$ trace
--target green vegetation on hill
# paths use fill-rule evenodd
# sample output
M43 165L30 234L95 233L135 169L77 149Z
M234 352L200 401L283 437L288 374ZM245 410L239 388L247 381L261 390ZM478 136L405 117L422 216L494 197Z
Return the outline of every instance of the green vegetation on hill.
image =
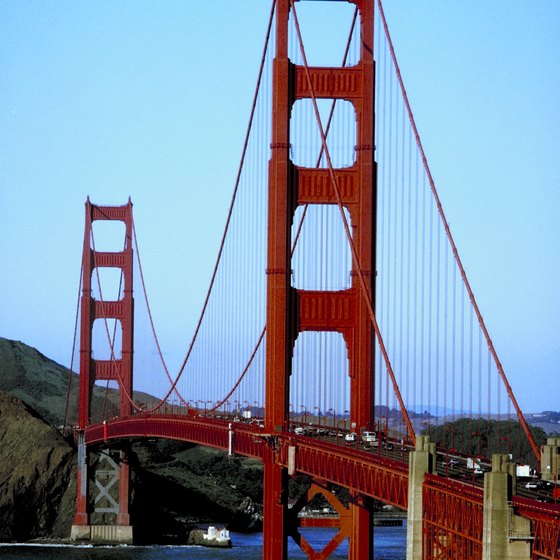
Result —
M480 456L490 458L493 453L513 454L513 460L518 463L535 465L535 458L525 434L519 422L511 420L489 420L481 418L463 418L456 421L446 423L439 426L430 428L429 433L431 440L441 447L449 450L454 449L458 450L465 454L473 456ZM543 429L532 425L531 430L537 446L546 443L546 435ZM424 430L423 434L428 434L428 430Z

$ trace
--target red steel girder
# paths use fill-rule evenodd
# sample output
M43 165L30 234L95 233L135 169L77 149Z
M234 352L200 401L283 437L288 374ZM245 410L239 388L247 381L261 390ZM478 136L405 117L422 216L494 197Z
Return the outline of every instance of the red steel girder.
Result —
M429 473L425 477L423 489L423 516L424 552L426 560L445 558L467 558L471 560L482 559L483 508L483 490Z
M283 443L281 459L284 465L288 466L288 456L287 449L290 444L295 445L296 451L295 467L298 472L310 475L359 492L364 495L383 501L401 508L406 508L408 497L408 473L405 465L364 452L337 445L314 441L307 438L297 438L297 440Z
M295 447L295 468L297 472L359 492L364 495L406 509L408 496L408 472L405 464L347 447L303 437L294 437L290 434L271 435L256 427L220 420L162 415L139 414L123 418L119 418L89 427L85 430L85 444L94 444L112 440L134 438L165 438L187 441L228 451L229 441L229 430L233 432L233 453L263 459L267 449L271 449L273 462L285 468L289 466L289 447Z
M534 560L540 559L555 560L560 559L560 505L549 504L538 502L525 498L516 496L513 500L513 505L515 512L523 517L530 519L531 523L531 531L534 538L532 550L532 556Z

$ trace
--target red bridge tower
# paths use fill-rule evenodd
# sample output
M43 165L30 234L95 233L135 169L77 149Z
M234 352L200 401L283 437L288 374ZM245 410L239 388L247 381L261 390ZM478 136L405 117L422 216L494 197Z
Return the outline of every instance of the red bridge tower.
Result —
M83 437L83 432L92 422L91 414L93 386L96 380L105 380L117 382L120 399L118 416L123 417L131 415L132 376L133 368L133 290L132 203L121 206L94 206L88 198L86 205L86 219L83 250L80 345L80 377L78 423L78 466L75 523L72 529L72 538L76 540L109 540L125 542L132 542L132 531L128 509L129 503L129 467L126 453L122 451L116 453L107 451L100 454L96 463L103 466L103 475L96 478L96 488L95 507L90 507L88 468L93 467ZM105 320L117 320L121 328L121 348L114 348L111 341L111 359L102 360L94 359L92 351L92 332L95 319ZM92 224L98 220L122 221L125 226L125 240L123 250L116 252L96 252ZM116 268L121 270L123 286L122 297L116 301L104 301L101 292L99 299L92 298L92 284L99 270L104 268ZM110 524L92 523L91 514L96 514L99 519L104 519L104 515L109 514L113 517ZM106 327L108 339L112 335Z
M352 271L352 284L349 289L337 291L307 291L291 287L291 227L296 206L306 204L338 204L330 169L297 167L290 159L290 124L292 107L297 100L315 98L347 100L353 104L356 116L355 160L353 166L334 170L339 181L345 184L342 203L351 216L353 241L360 266L371 299L374 293L375 247L376 168L374 160L374 73L373 46L373 0L349 0L359 8L361 37L360 61L353 67L305 67L292 64L288 56L289 19L294 0L278 0L276 4L276 49L273 67L273 104L271 158L269 164L268 256L267 268L266 430L270 437L270 450L265 458L264 507L264 559L281 560L287 558L287 535L292 534L305 551L304 538L296 533L287 508L288 470L281 465L274 449L274 435L289 429L289 391L294 342L301 331L336 331L343 335L348 351L351 396L350 417L352 425L366 429L374 429L373 331L355 265ZM348 511L340 515L340 532L327 548L332 552L342 538L349 537L349 557L353 560L372 559L372 517L368 499L355 492ZM330 551L312 553L314 558L327 558ZM310 493L316 493L321 481L315 481Z

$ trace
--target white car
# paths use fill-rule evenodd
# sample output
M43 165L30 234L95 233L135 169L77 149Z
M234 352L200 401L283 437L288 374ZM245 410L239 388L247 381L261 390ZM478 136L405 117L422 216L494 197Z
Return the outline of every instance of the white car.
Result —
M365 431L362 434L361 438L363 443L369 445L373 446L377 446L378 444L377 437L375 432Z
M355 442L357 438L357 434L355 432L351 432L347 434L346 434L344 438L347 445L348 444Z

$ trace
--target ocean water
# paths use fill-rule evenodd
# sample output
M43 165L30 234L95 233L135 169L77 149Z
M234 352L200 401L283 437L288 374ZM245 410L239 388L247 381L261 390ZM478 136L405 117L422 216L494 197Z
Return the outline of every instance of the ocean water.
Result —
M262 560L262 533L248 534L231 533L233 547L229 549L215 549L192 546L83 546L57 545L0 544L0 560L215 560ZM404 560L406 544L406 525L394 527L374 527L374 560ZM301 530L305 537L316 550L321 550L327 543L333 534L331 529L309 529ZM289 539L289 558L300 559L307 558L299 548ZM335 559L347 559L347 543L343 543L330 558Z

